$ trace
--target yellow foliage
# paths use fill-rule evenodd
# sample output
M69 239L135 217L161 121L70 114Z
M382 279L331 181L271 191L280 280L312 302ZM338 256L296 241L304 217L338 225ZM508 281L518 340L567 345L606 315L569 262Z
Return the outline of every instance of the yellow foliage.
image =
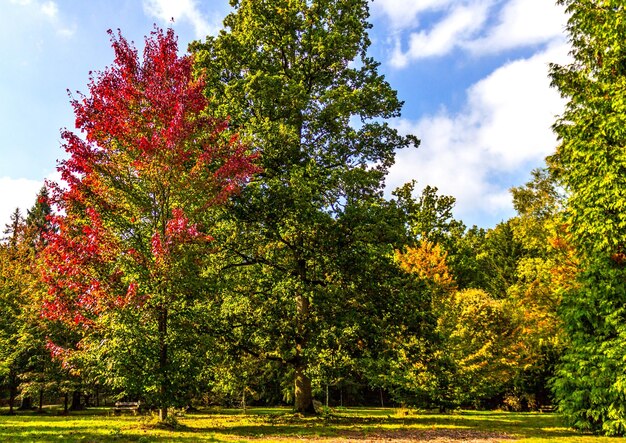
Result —
M396 251L395 257L400 266L405 272L417 275L418 277L431 282L437 287L442 289L447 292L454 290L457 287L455 281L447 265L447 253L440 246L427 240L423 240L417 247L406 247L405 252Z

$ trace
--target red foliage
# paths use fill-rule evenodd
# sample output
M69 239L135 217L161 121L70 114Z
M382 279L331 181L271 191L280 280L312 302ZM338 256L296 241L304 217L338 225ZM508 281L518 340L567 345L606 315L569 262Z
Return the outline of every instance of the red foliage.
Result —
M191 56L178 56L174 31L155 29L146 40L143 60L139 60L137 50L118 33L109 32L115 55L114 64L98 74L90 74L89 93L71 99L81 136L67 130L61 132L69 158L60 162L59 169L64 185L49 184L51 199L58 212L51 220L55 228L48 236L48 245L43 254L46 266L44 277L50 291L41 313L46 318L89 329L104 310L141 306L151 296L145 292L149 286L129 275L154 275L165 272L162 265L176 258L171 255L187 245L205 244L213 240L202 224L202 214L210 206L222 203L241 188L257 170L254 157L236 137L226 136L227 121L210 116L210 104L203 94L204 84L202 78L194 78ZM147 271L131 273L129 269Z

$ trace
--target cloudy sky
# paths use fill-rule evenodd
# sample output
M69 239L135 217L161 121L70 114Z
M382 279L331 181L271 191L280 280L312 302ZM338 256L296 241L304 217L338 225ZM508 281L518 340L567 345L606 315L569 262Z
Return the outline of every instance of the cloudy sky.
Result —
M543 159L555 149L556 140L549 127L564 106L557 92L549 87L548 62L567 63L567 44L564 12L550 0L373 0L371 7L371 55L382 63L380 69L405 103L402 117L391 123L402 132L416 134L422 141L420 148L401 151L387 181L389 190L415 178L420 185L437 186L441 193L457 197L455 215L467 224L490 227L514 214L508 189L528 181L531 169L543 165ZM63 157L59 128L73 128L73 117L66 90L85 91L89 72L101 70L114 60L106 29L121 29L123 34L140 45L155 23L166 27L172 17L182 51L189 42L217 32L230 8L227 0L0 0L0 61L0 228L16 207L30 208L45 178L55 178L56 159Z

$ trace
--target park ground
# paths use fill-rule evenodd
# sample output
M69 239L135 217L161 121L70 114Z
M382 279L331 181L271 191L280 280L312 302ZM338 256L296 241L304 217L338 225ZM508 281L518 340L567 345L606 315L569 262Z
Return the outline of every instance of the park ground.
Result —
M213 409L179 415L171 427L157 425L151 414L136 416L131 414L115 415L108 408L95 408L65 416L60 415L55 408L48 408L45 414L21 413L12 416L4 414L0 415L0 442L185 442L242 442L251 441L256 443L310 441L327 443L336 442L380 442L479 443L512 442L528 443L547 442L598 443L623 442L623 439L584 435L566 428L557 414L460 411L448 414L436 414L407 409L379 408L361 408L337 409L322 417L301 417L292 413L286 408L252 408L244 414L242 410L226 409Z

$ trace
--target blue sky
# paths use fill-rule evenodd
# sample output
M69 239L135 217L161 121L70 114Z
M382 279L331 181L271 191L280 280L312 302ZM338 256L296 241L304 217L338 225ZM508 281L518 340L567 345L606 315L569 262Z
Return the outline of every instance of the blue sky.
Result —
M415 178L420 186L431 185L456 198L455 216L468 224L490 227L514 214L508 189L526 182L532 169L542 165L544 157L553 151L557 141L549 128L564 105L557 92L549 87L548 62L567 63L568 45L563 31L566 19L563 11L550 0L375 0L371 5L371 55L381 63L380 69L405 103L402 117L391 122L402 132L415 134L423 141L418 149L401 150L387 180L389 190ZM89 72L101 70L114 60L106 30L120 28L125 37L140 45L155 23L166 27L172 17L182 52L188 42L217 32L230 8L227 0L0 0L0 61L0 228L5 224L15 207L30 208L45 178L56 179L56 160L64 155L60 142L60 128L73 128L73 116L66 91L85 91Z

